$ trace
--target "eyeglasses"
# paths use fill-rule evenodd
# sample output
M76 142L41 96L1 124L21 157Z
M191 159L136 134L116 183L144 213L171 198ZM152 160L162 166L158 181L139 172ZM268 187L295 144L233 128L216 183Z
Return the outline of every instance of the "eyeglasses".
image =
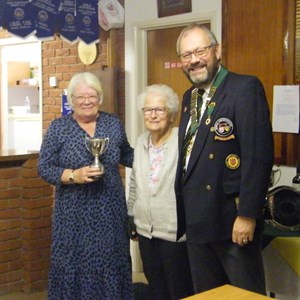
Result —
M144 115L148 116L152 114L153 110L155 113L155 114L160 115L164 115L167 109L164 107L156 107L152 108L148 107L143 107L142 110L144 114Z
M75 95L73 96L76 101L81 104L87 99L89 102L94 103L98 102L99 100L99 99L98 95L89 95L85 96L81 95L75 96Z
M211 44L207 46L202 48L199 48L191 52L186 52L177 56L184 62L189 62L191 60L192 56L193 55L194 55L198 58L200 58L206 55L208 49L215 45L213 44Z

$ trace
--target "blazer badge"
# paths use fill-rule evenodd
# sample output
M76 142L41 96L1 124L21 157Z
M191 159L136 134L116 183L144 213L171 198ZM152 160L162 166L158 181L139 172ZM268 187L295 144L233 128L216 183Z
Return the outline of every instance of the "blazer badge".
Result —
M233 123L230 119L226 118L220 118L215 122L214 127L216 135L214 138L216 140L221 140L225 141L227 140L234 139L235 137L233 133L232 135L233 129Z
M230 154L226 157L225 162L225 163L227 167L228 168L232 170L233 170L237 169L240 165L240 159L238 155L234 154Z

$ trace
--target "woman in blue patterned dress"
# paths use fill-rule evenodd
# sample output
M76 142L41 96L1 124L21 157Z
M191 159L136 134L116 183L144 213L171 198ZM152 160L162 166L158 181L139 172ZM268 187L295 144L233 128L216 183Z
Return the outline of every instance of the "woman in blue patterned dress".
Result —
M51 124L45 136L41 147L38 168L40 176L55 187L55 196L52 239L51 260L48 295L48 300L109 300L122 300L133 299L131 268L128 237L126 233L126 217L127 213L124 189L119 171L119 164L131 168L133 157L133 150L128 143L125 131L117 116L100 111L103 94L101 83L97 77L89 72L73 75L68 87L68 102L73 109L73 113L54 120ZM86 146L86 137L93 138L108 138L109 142L106 151L99 157L104 167L104 171L90 166L95 159ZM102 175L98 181L92 177Z

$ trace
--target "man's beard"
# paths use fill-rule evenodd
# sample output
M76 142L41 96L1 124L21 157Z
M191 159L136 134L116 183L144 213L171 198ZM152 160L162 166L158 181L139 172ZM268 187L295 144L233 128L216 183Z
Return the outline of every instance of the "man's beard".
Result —
M191 83L195 86L199 87L203 87L208 85L211 84L215 76L218 71L219 67L219 61L215 58L211 66L211 67L204 66L204 67L206 70L207 71L203 74L199 74L191 75L190 74L188 70L183 70L185 74ZM196 65L193 66L196 67L197 67L198 64L202 64L200 62Z

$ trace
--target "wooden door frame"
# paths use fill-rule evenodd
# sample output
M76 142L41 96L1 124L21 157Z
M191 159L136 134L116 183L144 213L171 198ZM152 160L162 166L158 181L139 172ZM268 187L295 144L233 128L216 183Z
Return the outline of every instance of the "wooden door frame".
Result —
M210 23L212 31L214 31L221 41L221 30L217 32L217 11L211 11L209 12L194 13L177 16L170 18L165 18L157 19L134 23L134 50L135 48L134 65L133 74L130 75L133 79L130 87L126 87L126 98L131 100L126 102L125 116L126 124L126 129L129 136L135 140L140 133L143 132L143 125L138 114L136 100L137 96L147 85L147 30L163 29L187 25L194 22L201 23ZM130 96L127 96L130 92L128 91L132 91Z

